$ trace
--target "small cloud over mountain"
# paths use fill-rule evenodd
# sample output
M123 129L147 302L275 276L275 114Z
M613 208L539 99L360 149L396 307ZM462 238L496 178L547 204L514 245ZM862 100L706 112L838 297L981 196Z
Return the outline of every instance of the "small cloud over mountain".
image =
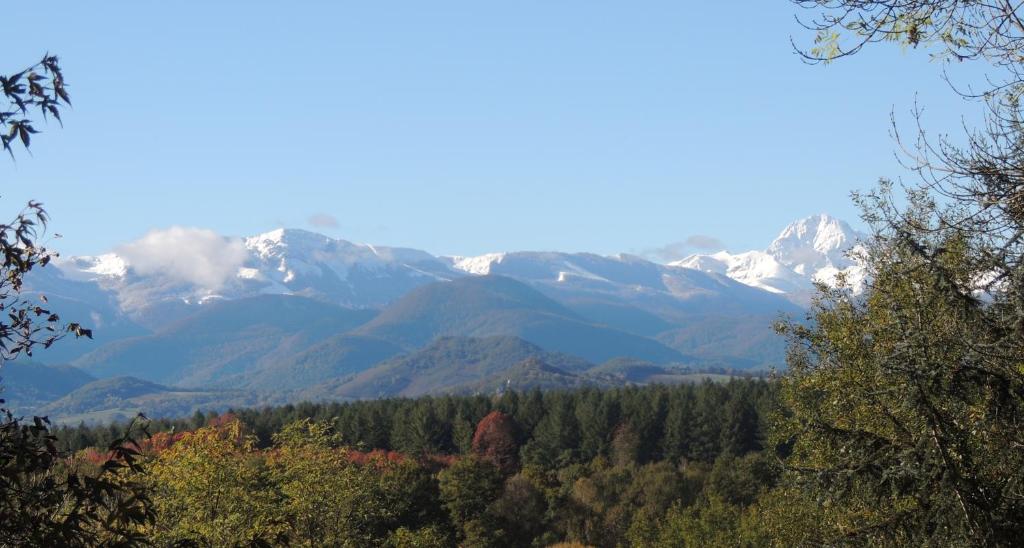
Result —
M339 224L337 218L332 215L325 213L317 213L310 216L307 221L310 226L320 229L333 229L338 228Z
M722 241L712 236L699 234L695 234L688 237L684 242L688 246L692 248L707 251L717 251L722 249L725 247Z
M692 254L696 251L717 251L725 248L724 242L712 236L700 234L696 234L688 237L684 240L670 243L660 247L646 250L642 254L646 257L664 262L670 262L684 258Z

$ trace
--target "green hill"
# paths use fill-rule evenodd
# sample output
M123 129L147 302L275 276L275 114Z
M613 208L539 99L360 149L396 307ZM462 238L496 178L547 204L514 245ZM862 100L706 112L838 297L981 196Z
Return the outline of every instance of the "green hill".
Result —
M5 363L0 368L0 395L15 412L29 414L35 408L60 398L96 379L81 369L66 365L52 366L31 361L19 360Z
M415 396L429 394L461 392L475 388L483 380L510 370L514 366L530 358L539 358L561 370L572 372L586 370L591 364L575 357L546 351L517 337L498 336L482 338L443 337L423 349L406 356L395 358L362 373L351 379L328 384L308 392L309 397L359 399L386 396Z
M686 322L684 326L661 333L656 338L663 343L693 358L688 363L701 367L720 367L742 369L767 368L773 366L783 368L785 364L785 339L774 332L773 325L779 316L754 316L742 317L706 316Z
M356 331L361 334L376 337L414 348L422 347L438 337L453 336L472 337L515 336L550 351L574 355L593 362L602 362L618 356L630 356L660 363L683 360L682 354L652 339L589 322L571 310L522 283L499 276L480 276L427 285L413 291L383 311L380 315Z
M615 379L622 383L636 383L640 384L648 382L651 377L665 374L669 371L662 367L645 361L628 358L615 358L586 371L588 375L600 378Z
M403 353L403 349L395 344L376 338L343 333L329 338L312 346L296 355L276 360L257 370L239 375L238 384L251 389L265 391L305 389L316 386L324 381L347 378L364 371L386 360Z
M109 344L80 358L74 363L97 377L132 375L149 381L185 387L217 387L236 386L238 375L294 356L328 337L353 329L373 317L373 311L348 309L302 297L274 295L256 297L215 303L194 316L184 319L152 335L127 339Z
M175 389L133 377L116 377L94 381L80 387L61 398L38 409L38 414L47 415L57 422L69 423L86 422L105 422L128 419L141 412L152 418L159 417L177 417L190 415L199 409L224 409L234 406L250 406L259 403L253 396L237 391L212 391Z
M535 389L546 390L567 390L590 386L595 387L608 387L619 384L605 379L572 373L553 366L539 357L530 357L506 370L494 374L482 381L464 388L462 392L479 393L494 393L507 390L514 390L523 392Z

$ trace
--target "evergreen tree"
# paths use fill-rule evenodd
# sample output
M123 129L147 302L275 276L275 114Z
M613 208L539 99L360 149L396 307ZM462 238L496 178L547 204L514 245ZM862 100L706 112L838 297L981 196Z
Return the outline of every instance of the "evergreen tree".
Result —
M579 457L584 461L589 461L599 455L609 455L609 445L619 419L618 404L611 399L610 394L595 390L588 390L581 393L574 394L575 404L575 415L579 433Z
M575 460L578 449L579 437L579 426L576 420L572 401L570 397L562 394L553 394L549 396L547 412L543 419L539 422L533 433L532 438L523 449L523 456L526 461L550 469Z
M403 419L395 422L392 437L398 450L414 454L431 454L439 452L450 443L450 434L445 423L439 420L430 399L426 398L409 403L405 406L408 414Z
M662 452L665 458L675 461L689 457L692 453L694 430L696 425L695 398L694 392L691 386L685 385L678 389L674 390L668 401L666 417L663 427L662 438Z
M758 416L754 408L753 402L744 394L734 394L728 402L724 410L721 434L721 446L722 452L737 456L741 456L761 449L758 427Z

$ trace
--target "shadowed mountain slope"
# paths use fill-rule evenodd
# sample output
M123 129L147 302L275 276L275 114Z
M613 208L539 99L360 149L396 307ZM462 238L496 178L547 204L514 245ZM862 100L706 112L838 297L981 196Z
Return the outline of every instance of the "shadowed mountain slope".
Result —
M74 363L97 377L132 375L149 381L185 387L193 386L212 387L223 386L238 375L293 356L328 337L353 329L373 317L373 311L348 309L301 297L277 295L266 295L257 297L212 303L195 315L182 320L152 335L116 341L82 357Z
M668 362L684 359L681 354L654 340L590 322L569 309L520 282L500 276L480 276L427 285L417 289L387 308L376 318L360 328L357 333L387 340L412 348L422 347L438 337L447 336L481 337L498 336L515 336L548 350L574 355L593 362L600 362L617 356L630 356L657 362Z

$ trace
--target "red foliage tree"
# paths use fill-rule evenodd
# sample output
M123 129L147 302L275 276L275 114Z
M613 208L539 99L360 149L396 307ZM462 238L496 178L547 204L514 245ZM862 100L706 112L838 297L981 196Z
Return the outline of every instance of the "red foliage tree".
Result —
M516 433L517 429L513 418L499 411L493 411L483 418L478 424L472 440L472 449L474 453L481 457L492 461L504 474L513 474L518 467L518 458L519 446Z

